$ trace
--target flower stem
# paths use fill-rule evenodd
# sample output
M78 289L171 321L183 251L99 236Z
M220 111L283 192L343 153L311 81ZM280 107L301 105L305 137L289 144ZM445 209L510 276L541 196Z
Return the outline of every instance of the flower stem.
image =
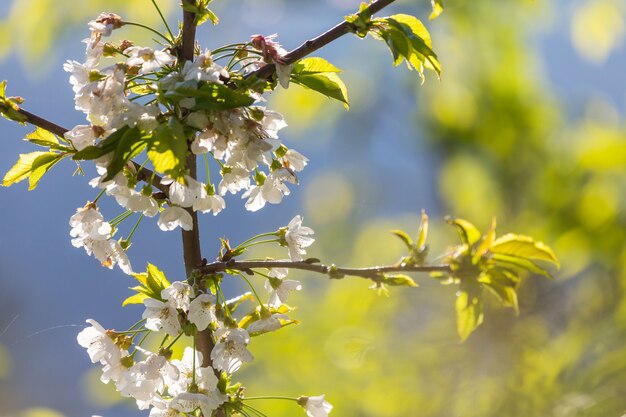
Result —
M156 30L148 26L138 23L125 21L124 24L126 25L137 26L152 32L153 33L164 39L169 45L173 46L172 41L162 34Z
M152 0L152 2L157 11L161 18L167 30L169 35L170 35L171 39L174 39L175 37L172 32L162 12L157 4L155 0Z
M248 285L251 289L260 306L262 307L264 306L255 288L243 273L237 271L237 275L239 275Z
M273 236L277 236L277 232L270 232L266 233L260 234L248 239L235 247L233 250L234 251L242 247L246 247L247 244L257 239L264 237Z

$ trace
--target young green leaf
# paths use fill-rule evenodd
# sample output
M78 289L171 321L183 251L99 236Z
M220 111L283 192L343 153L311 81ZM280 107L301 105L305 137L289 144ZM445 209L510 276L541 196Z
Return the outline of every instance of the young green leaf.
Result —
M493 268L483 274L479 277L478 281L482 283L498 297L505 306L514 308L516 314L519 314L519 308L516 288L517 280L513 277L511 272L504 270Z
M394 27L403 32L406 37L409 41L412 49L412 53L406 57L413 67L420 72L420 65L423 64L428 68L435 71L439 77L441 70L441 66L435 53L432 49L432 42L429 33L421 21L414 16L403 14L398 14L383 19L390 27Z
M417 287L419 286L412 278L407 275L403 274L390 274L384 276L383 283L392 286L402 286Z
M552 275L545 269L540 267L530 260L529 259L497 253L492 253L491 258L497 266L514 266L537 274L542 275L548 278L552 278Z
M291 81L304 87L318 92L328 97L341 101L346 109L349 109L349 105L346 86L335 72L316 73L306 74L308 73L300 74L292 71L291 77Z
M432 11L429 17L429 21L437 18L443 11L443 0L431 0L432 7Z
M320 57L309 57L299 61L295 64L291 73L304 74L334 73L340 73L342 71L324 59Z
M419 251L424 251L426 248L426 242L428 234L428 217L425 211L426 210L422 210L421 215L421 220L420 225L418 229L418 238L416 246Z
M49 169L66 156L65 154L50 152L33 152L26 154L20 154L17 162L7 173L3 179L2 185L7 187L19 182L27 178L29 179L29 191L35 188L42 177Z
M495 239L496 233L496 220L494 216L490 228L480 242L473 256L472 261L473 264L478 264L483 255L488 251L492 244Z
M216 110L226 110L253 105L255 100L247 92L232 89L222 84L209 82L196 89L196 85L185 86L181 86L165 94L166 98L174 101L178 101L184 98L194 98L196 103L193 109Z
M29 177L29 191L35 189L42 177L55 165L67 155L62 154L58 153L50 152L35 159L32 172Z
M155 265L148 263L146 272L142 273L135 273L131 275L142 285L128 288L138 293L125 299L121 305L124 306L131 304L141 304L145 298L153 298L161 301L161 291L171 285L165 276L163 272L158 269Z
M141 137L142 136L140 131L136 126L125 131L117 143L112 159L107 168L107 174L103 180L104 181L112 180L132 158L140 154L146 146L146 139Z
M461 341L465 341L469 336L483 321L483 306L481 290L477 288L466 289L462 289L457 293L457 297L455 305L457 316L457 330Z
M26 135L25 140L34 144L45 147L55 149L61 147L60 143L56 135L42 128L38 127L37 126L36 130ZM71 148L63 147L65 151L66 150Z
M410 236L405 232L401 230L392 230L391 233L396 236L403 241L403 242L407 247L411 251L413 247L413 242Z
M532 237L513 234L507 234L494 241L490 248L490 252L528 259L535 259L550 262L559 267L560 263L551 248L541 242L535 241Z
M471 246L480 240L482 236L480 232L474 225L467 221L462 219L458 219L448 216L446 218L446 222L456 227L457 230L463 243Z
M174 119L170 119L169 125L161 125L154 131L152 136L148 141L148 149L147 153L149 158L153 164L156 171L170 176L175 179L181 178L183 174L186 164L187 146L187 142L182 125Z
M116 150L119 142L129 129L131 128L125 125L124 127L114 132L95 146L89 146L75 154L71 159L78 160L93 160L105 155Z

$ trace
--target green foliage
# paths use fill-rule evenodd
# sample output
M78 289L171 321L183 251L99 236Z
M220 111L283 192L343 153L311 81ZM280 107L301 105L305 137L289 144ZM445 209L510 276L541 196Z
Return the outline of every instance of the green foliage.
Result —
M347 110L349 107L347 92L346 86L337 74L341 72L340 70L322 58L316 57L310 57L298 61L294 66L291 75L291 81L302 86L320 93L328 97L341 101Z
M436 19L439 15L440 16L444 9L443 8L443 0L431 0L432 7L432 11L429 17L430 20Z
M130 288L132 290L137 292L137 294L131 296L123 301L122 306L125 306L131 304L142 304L144 299L151 298L163 301L161 297L161 291L171 285L162 271L159 270L155 265L148 263L146 272L133 274L133 276L141 285Z
M496 227L495 218L486 234L482 236L476 227L465 220L449 218L448 222L456 228L463 244L453 249L447 258L452 270L447 276L449 282L457 283L461 286L456 299L457 327L461 340L465 340L483 322L483 287L490 289L505 306L513 308L518 312L517 287L520 280L518 269L550 276L545 269L536 264L536 260L551 263L558 267L559 262L554 253L548 246L528 236L508 234L496 239Z
M198 0L193 4L188 1L190 0L182 0L182 6L183 10L194 13L195 15L195 24L199 26L207 21L211 21L212 24L215 25L219 23L218 17L208 7L212 0Z
M227 110L252 105L255 100L245 91L234 90L222 84L209 82L198 88L195 81L188 82L189 86L182 85L173 90L167 92L164 96L168 99L176 102L189 97L194 98L196 103L193 109L216 110Z
M52 133L42 128L37 127L35 131L26 135L25 140L31 143L53 150L57 150L65 152L73 152L73 150L70 146L61 145L60 140L67 143L64 139L58 137Z
M160 125L153 133L148 142L148 149L147 153L150 160L153 164L156 171L170 176L175 179L182 178L186 165L187 142L182 125L175 119L170 119L169 125Z
M19 113L19 104L23 103L23 98L19 97L6 97L6 80L3 80L0 84L0 114L4 117L9 120L15 121L23 124L26 120L25 116Z
M6 187L10 186L23 180L28 178L29 182L29 191L35 189L41 179L54 165L67 156L67 154L54 152L42 152L38 151L25 154L20 154L17 162L6 174L3 179L2 185Z
M374 37L385 41L393 56L395 67L404 61L410 70L416 70L422 78L424 74L424 68L435 71L438 77L441 75L441 65L435 53L432 49L432 42L429 32L420 20L413 16L405 14L397 14L389 17L372 19L369 27L370 32Z

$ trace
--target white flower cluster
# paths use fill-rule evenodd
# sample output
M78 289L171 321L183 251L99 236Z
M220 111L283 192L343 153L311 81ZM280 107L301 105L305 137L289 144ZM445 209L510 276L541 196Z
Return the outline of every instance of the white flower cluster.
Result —
M208 416L218 407L231 399L218 388L218 378L222 372L231 375L239 369L244 362L251 362L254 358L248 347L251 336L276 330L289 322L288 316L281 313L271 313L283 305L290 290L299 290L302 286L296 281L282 280L286 271L274 271L282 278L272 277L271 296L267 307L263 307L259 317L244 328L240 327L231 319L226 324L216 316L216 297L212 294L196 292L188 283L176 281L161 291L160 299L144 298L144 329L119 333L105 330L96 320L86 320L91 326L80 332L77 338L79 344L86 349L93 363L99 362L103 365L101 381L105 383L113 381L117 390L124 396L134 398L140 410L151 408L150 417L176 416L183 412L191 415L200 409L203 415ZM154 353L137 346L134 354L128 353L133 341L129 334L146 331L163 332L175 339L185 332L186 323L194 324L194 331L201 331L210 327L213 332L214 346L210 354L210 367L203 367L203 355L188 346L185 350L182 360L169 360L170 351L164 350ZM309 402L301 404L309 416L318 417L328 414L320 414L320 404L316 397L300 397L309 398ZM135 353L140 353L146 358L141 361L135 361ZM322 408L328 412L333 407L329 405Z
M196 155L209 154L221 165L221 179L216 187L187 176L177 181L165 177L161 185L169 188L169 194L158 201L153 195L151 185L137 190L137 171L130 164L111 179L105 181L114 156L113 151L95 160L99 176L89 184L103 189L126 209L152 218L160 213L157 225L165 232L179 227L190 231L193 226L189 210L217 214L226 207L223 196L243 191L246 208L251 211L260 210L266 203L277 204L290 192L287 183L297 184L296 172L302 171L309 160L297 151L284 147L278 138L278 131L286 126L282 115L259 106L241 107L225 110L205 109L191 93L207 85L223 86L230 78L228 71L213 61L210 51L206 51L180 67L168 50L154 50L148 47L134 46L129 42L116 47L104 43L101 39L125 24L118 15L104 13L90 23L91 36L84 41L87 45L85 62L68 61L63 67L69 73L75 96L76 109L85 113L90 124L77 126L64 135L78 151L97 144L120 129L137 127L146 138L165 120L172 117L171 106L162 109L155 99L144 105L131 97L134 85L133 77L145 77L144 91L170 99L172 104L180 109L177 120L195 132L189 151ZM128 57L124 61L103 69L98 68L102 57L112 48ZM263 50L275 51L273 43L255 45ZM265 165L267 174L259 169ZM185 91L187 96L181 96L180 91Z
M120 243L112 238L113 232L113 228L110 223L106 222L94 203L88 203L85 207L78 209L76 213L70 219L69 223L72 228L70 232L72 238L72 245L75 247L83 247L88 255L92 255L101 262L102 265L111 269L116 263L127 274L132 274L132 269L130 263L126 254Z

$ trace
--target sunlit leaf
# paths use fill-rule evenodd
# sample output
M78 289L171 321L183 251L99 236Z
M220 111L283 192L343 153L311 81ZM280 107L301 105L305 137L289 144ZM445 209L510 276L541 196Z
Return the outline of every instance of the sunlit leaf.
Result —
M457 330L461 341L466 340L469 336L483 321L483 307L482 296L479 288L468 288L464 289L460 289L457 293L456 304L455 302L457 317Z
M386 274L384 278L384 284L391 286L403 286L416 287L420 286L409 276L404 274Z
M156 171L168 175L173 178L181 178L186 165L187 147L187 140L185 136L183 128L180 123L174 119L170 119L169 125L161 125L154 131L152 136L148 141L148 149L147 153L149 158L153 164Z
M118 143L130 128L129 126L124 126L107 137L95 146L89 146L75 154L71 159L78 160L93 160L105 155L116 150Z
M426 242L428 234L428 217L425 211L426 210L422 210L421 215L421 220L420 225L418 231L418 239L416 245L418 250L424 250L426 246Z
M447 223L455 226L458 232L463 243L467 244L471 246L472 245L480 240L482 235L478 229L474 225L467 221L462 219L459 219L448 216L446 219Z
M338 73L342 72L342 71L323 58L317 57L309 57L301 60L294 64L293 71L298 74L306 74L331 73Z
M53 152L33 152L26 154L20 154L17 162L7 173L3 179L2 185L6 187L10 186L27 178L29 179L29 191L35 188L42 177L49 169L67 155Z
M121 171L132 158L140 154L145 148L147 143L145 139L141 137L141 133L137 127L135 127L126 131L119 141L115 150L111 161L107 167L107 174L103 179L103 181L108 181L113 179L117 173Z
M490 252L506 255L529 259L534 259L541 260L553 263L558 267L560 264L556 256L550 247L541 242L535 241L532 237L513 234L507 234L494 241L490 248Z
M523 258L496 253L492 253L491 258L498 264L503 264L511 266L515 266L522 269L551 278L553 277L548 271L540 267L530 260Z
M291 81L295 83L320 93L330 98L333 98L342 102L347 110L349 107L347 89L344 83L335 72L313 73L299 73L294 70L291 75Z
M482 283L498 297L505 306L514 308L516 314L519 314L519 308L516 287L518 281L509 275L513 275L509 272L493 268L479 277L478 281Z
M392 230L391 233L401 239L410 251L411 250L413 246L413 242L411 238L405 231L399 230Z
M496 233L496 220L497 219L493 218L490 228L481 241L477 248L472 260L473 264L477 264L481 257L488 251L495 239Z
M443 0L431 0L432 7L432 11L429 17L430 20L436 19L443 11Z
M126 306L132 304L143 304L143 302L146 298L150 298L146 294L142 293L140 293L130 296L123 301L122 306Z

